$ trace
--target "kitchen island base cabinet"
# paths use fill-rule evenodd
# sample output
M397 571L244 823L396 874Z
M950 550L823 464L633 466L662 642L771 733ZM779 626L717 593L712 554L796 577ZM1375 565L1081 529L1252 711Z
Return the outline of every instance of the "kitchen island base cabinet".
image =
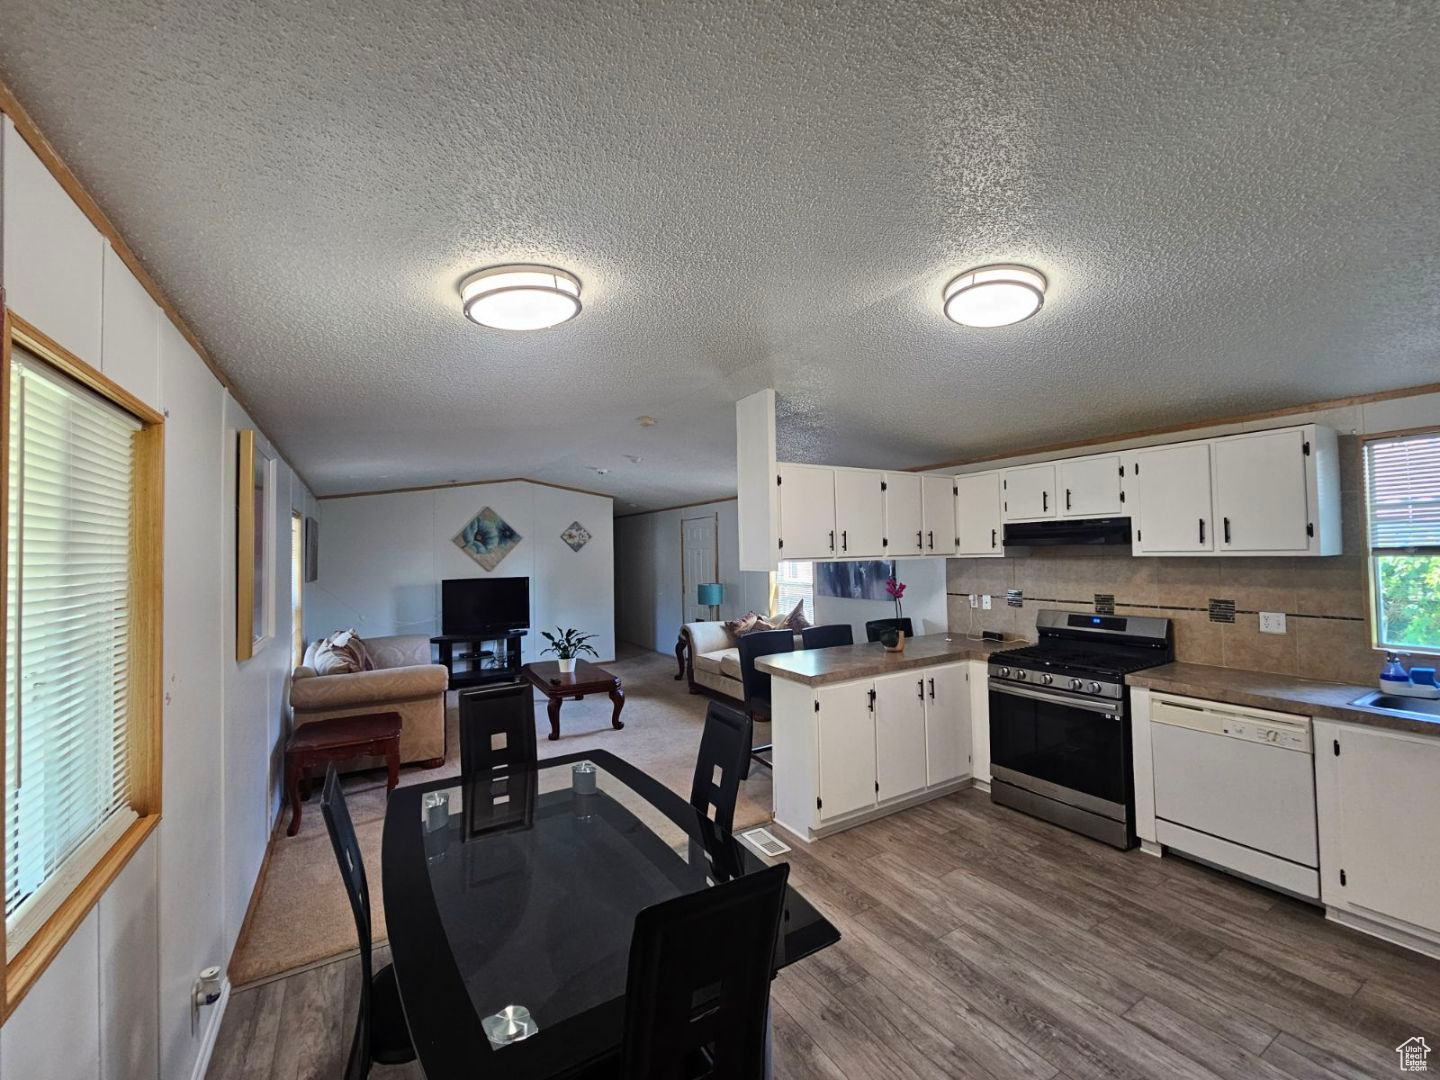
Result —
M1440 958L1440 837L1434 826L1440 819L1440 739L1316 719L1314 724L1317 809L1321 872L1321 899L1331 920Z
M778 678L772 680L773 791L776 823L807 842L971 785L971 662L961 661L817 687Z

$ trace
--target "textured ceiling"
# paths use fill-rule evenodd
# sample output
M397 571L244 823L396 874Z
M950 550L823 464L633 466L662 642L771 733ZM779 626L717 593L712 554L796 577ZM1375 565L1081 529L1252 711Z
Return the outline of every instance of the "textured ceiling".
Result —
M232 376L257 416L319 493L520 475L615 493L621 512L734 492L733 400L768 384L781 393L781 457L874 466L915 464L1440 380L1440 5L1428 2L1154 2L745 4L351 2L243 4L5 0L0 71ZM455 290L467 271L501 261L553 261L582 277L585 312L557 330L512 337L466 323ZM995 260L1030 262L1052 282L1045 310L1011 329L963 330L941 317L940 288L968 265Z

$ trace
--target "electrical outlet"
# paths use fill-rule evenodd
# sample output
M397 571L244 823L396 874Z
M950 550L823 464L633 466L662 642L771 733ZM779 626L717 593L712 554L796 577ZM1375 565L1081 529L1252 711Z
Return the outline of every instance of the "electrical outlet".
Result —
M984 594L982 597L982 608L985 610L991 610L992 606L992 598L990 594Z
M1259 626L1260 632L1270 634L1287 634L1286 623L1286 615L1282 612L1263 612L1259 612Z
M976 594L970 594L969 599L969 605L973 610L979 607L979 596Z

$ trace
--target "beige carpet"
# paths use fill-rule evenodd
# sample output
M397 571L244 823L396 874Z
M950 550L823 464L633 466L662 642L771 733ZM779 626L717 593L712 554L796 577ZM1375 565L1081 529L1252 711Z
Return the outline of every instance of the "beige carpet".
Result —
M300 833L293 838L284 836L288 809L274 838L257 905L233 957L229 972L236 988L355 949L355 927L316 797L304 804ZM550 743L543 699L537 703L537 741L541 758L601 748L629 761L687 798L708 699L690 695L683 681L674 681L675 658L622 645L618 661L605 665L622 678L627 700L621 716L626 728L617 732L610 725L611 703L603 695L563 704L560 741ZM346 781L347 800L365 861L373 906L373 931L376 942L387 939L380 878L380 847L386 796L383 770L352 775ZM742 786L736 814L737 828L769 821L771 801L770 772L759 767ZM444 767L432 770L402 768L400 785L422 783L459 774L457 719L452 692L447 713L450 754ZM768 741L768 726L756 730L756 742Z

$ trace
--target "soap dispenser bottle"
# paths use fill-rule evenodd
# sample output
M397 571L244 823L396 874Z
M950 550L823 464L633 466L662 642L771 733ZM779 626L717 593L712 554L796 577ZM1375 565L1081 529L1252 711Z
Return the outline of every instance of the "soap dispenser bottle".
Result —
M1401 654L1391 651L1387 651L1384 665L1379 678L1379 685L1381 690L1393 694L1405 694L1410 686L1410 679L1409 674L1401 662Z

